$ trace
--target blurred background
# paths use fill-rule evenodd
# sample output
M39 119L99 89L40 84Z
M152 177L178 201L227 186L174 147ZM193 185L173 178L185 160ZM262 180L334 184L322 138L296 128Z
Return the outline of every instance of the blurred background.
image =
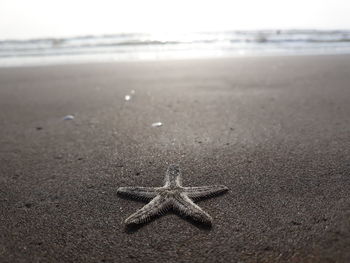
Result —
M226 0L212 1L205 0L197 1L170 1L152 0L148 1L92 0L58 1L36 0L29 1L13 0L0 0L0 66L16 66L20 65L72 63L105 61L176 59L261 55L334 54L350 53L350 2L345 0L307 0L281 1L277 0L257 1L230 1Z

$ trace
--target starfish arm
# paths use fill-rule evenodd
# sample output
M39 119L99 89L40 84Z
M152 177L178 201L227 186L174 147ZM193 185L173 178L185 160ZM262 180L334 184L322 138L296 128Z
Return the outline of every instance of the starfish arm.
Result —
M205 224L210 225L212 224L212 220L211 216L204 211L189 198L184 194L182 194L175 197L173 202L173 207L177 210L183 215L187 217L189 217L195 220Z
M162 214L168 207L168 203L165 199L165 198L160 196L156 196L153 200L136 212L127 218L125 221L126 224L137 224L144 223L148 221L153 217Z
M173 164L168 167L165 178L165 186L175 187L177 186L181 186L182 181L181 176L181 172L179 166Z
M209 197L226 192L229 189L225 186L221 185L213 185L215 186L211 186L193 187L185 187L185 192L189 198L196 199L204 198Z
M127 196L132 198L149 200L156 197L158 193L157 192L157 188L153 187L120 187L119 189L118 187L117 193L121 195Z

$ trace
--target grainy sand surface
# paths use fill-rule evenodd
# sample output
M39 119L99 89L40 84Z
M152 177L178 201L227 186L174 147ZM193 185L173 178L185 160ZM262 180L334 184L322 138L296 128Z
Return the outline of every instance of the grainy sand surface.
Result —
M338 56L267 57L151 62L131 62L107 64L74 65L0 69L0 262L350 262L350 56ZM171 212L137 229L126 229L123 220L141 207L142 203L119 198L115 190L121 186L161 186L167 166L172 163L179 164L183 172L183 185L188 186L223 184L231 188L227 194L200 202L200 206L215 219L212 229L206 229L185 220ZM151 127L154 122L163 122L163 127ZM62 120L68 114L76 116L73 120ZM123 99L128 93L132 96L128 102Z

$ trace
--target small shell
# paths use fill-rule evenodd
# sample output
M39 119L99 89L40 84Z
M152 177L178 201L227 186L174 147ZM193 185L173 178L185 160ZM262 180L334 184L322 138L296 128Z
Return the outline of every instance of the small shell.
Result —
M152 127L159 127L163 125L163 123L161 122L154 122L156 123L152 123Z
M67 120L73 120L75 117L72 115L67 115L62 119Z

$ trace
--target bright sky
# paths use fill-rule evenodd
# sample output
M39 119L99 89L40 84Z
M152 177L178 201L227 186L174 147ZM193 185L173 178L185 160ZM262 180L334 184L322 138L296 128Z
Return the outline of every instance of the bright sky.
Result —
M326 29L350 29L350 0L344 0L211 0L123 0L0 0L0 39L13 38L53 37L94 34L108 34L122 32L170 32L205 31L247 29L301 29L305 28Z

